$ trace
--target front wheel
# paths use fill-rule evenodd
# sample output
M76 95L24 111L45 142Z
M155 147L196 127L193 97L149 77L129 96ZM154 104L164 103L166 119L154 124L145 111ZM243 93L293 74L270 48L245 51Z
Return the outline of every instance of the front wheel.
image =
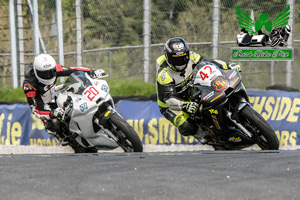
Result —
M273 47L279 44L280 41L279 38L275 37L274 36L271 40L271 45L270 43L271 47Z
M118 137L119 141L117 142L120 146L126 152L133 152L131 151L138 152L142 152L143 150L143 146L141 141L139 137L135 131L134 131L133 127L128 124L118 113L113 113L109 119L108 120L108 121L111 126L109 129Z
M245 127L253 134L253 137L255 141L262 150L278 150L279 148L279 142L277 137L273 129L272 128L263 117L252 108L249 106L244 107L240 112L240 120Z

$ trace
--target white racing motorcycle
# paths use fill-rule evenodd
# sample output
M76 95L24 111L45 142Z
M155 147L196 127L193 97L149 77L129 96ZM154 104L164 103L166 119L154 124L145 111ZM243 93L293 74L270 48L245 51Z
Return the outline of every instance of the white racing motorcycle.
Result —
M109 87L106 81L102 79L92 79L86 72L76 71L70 75L63 85L57 86L57 98L56 100L57 106L63 108L65 111L64 115L60 118L58 118L59 124L58 130L56 136L63 145L69 145L74 149L75 153L89 153L96 152L99 150L112 150L121 147L126 152L142 152L143 148L142 143L139 137L132 127L125 121L121 115L117 113L113 100L109 92Z

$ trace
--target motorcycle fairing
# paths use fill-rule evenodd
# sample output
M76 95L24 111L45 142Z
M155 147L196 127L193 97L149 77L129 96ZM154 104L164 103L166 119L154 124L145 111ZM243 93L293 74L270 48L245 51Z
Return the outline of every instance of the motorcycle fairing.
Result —
M244 146L240 148L243 148L248 145L252 145L254 142L240 130L235 128L231 121L226 117L225 118L224 110L223 108L225 104L224 104L208 109L202 111L203 119L207 121L206 125L207 124L211 124L212 126L208 128L211 129L214 134L219 140L224 142L230 144L234 145L236 147L237 143L242 146Z
M212 82L216 79L214 78L217 77L222 76L222 73L219 68L215 65L207 62L207 65L204 66L200 68L196 74L194 82L194 84L197 84L205 86L211 86Z
M253 140L243 134L240 130L233 127L228 127L230 128L226 131L223 131L219 133L217 132L219 131L214 131L216 134L218 138L219 136L220 141L222 141L236 146L238 142L238 145L250 145L254 144Z
M197 81L197 76L195 79L194 83L195 83L194 87L198 87L201 91L201 102L204 106L213 107L223 103L227 100L227 96L237 88L238 88L241 83L241 78L239 74L236 69L232 69L234 70L219 70L220 72L223 76L217 76L213 77L213 79L210 83L210 85L202 85L196 84L200 82L201 81ZM203 67L199 70L200 71ZM216 68L218 68L217 65Z
M222 78L223 77L218 77L212 84L215 88L216 91L221 91L227 89L228 85L228 81L227 80Z
M202 110L202 114L205 116L204 120L206 120L211 121L207 124L213 124L214 129L218 130L219 131L224 131L228 130L228 126L229 120L228 123L225 123L224 124L224 120L227 120L227 119L223 113L223 104L219 105L215 107L212 107L205 109Z

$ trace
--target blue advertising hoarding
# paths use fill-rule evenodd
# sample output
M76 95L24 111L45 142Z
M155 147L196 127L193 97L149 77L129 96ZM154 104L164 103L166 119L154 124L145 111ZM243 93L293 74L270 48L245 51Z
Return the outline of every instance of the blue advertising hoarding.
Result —
M298 125L298 121L300 110L300 92L266 91L250 90L248 93L251 105L265 118L272 127L280 141L280 146L293 146L300 145L298 134L300 134L300 128ZM154 145L161 144L169 145L172 144L200 144L192 137L185 137L180 134L175 126L162 116L155 101L133 101L121 100L116 105L116 109L134 128L145 145L150 144ZM53 146L58 145L57 141L54 137L49 135L44 129L43 123L32 114L27 104L13 104L11 105L0 105L0 145L34 145Z
M27 104L16 104L8 105L2 104L0 107L0 145L35 145L50 146L54 146L58 144L57 140L52 136L49 135L44 129L44 125L41 120L36 118L35 116L31 114L31 110Z

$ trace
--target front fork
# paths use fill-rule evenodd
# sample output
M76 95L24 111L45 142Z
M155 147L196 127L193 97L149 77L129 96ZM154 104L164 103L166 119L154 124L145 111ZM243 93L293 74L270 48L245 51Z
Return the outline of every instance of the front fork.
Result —
M253 136L253 134L246 129L243 125L236 120L237 118L238 120L238 114L244 107L249 105L249 103L245 101L243 101L239 103L236 108L234 113L233 113L229 111L225 108L224 109L225 112L227 117L228 117L228 119L234 123L244 134L250 138L254 137Z
M95 123L100 126L100 128L104 130L105 133L116 142L120 141L119 140L119 138L113 133L116 128L114 124L108 122L109 118L110 120L111 115L117 112L113 107L112 105L108 103L105 103L101 105L98 110L99 111L99 115L98 118L95 119L94 123ZM110 126L114 127L113 128L113 130L110 130Z

